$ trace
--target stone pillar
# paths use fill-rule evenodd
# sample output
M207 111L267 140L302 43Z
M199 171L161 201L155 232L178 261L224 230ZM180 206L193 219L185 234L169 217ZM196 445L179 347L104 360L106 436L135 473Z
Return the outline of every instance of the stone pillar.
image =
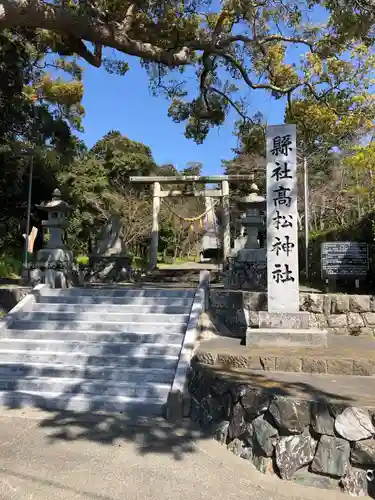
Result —
M221 245L221 236L218 232L218 225L214 206L213 198L209 196L205 196L205 208L207 212L204 218L203 224L204 232L201 240L200 249L200 256L202 263L204 260L217 259L218 257L218 252Z
M160 201L160 182L154 182L153 187L153 204L152 225L151 244L151 248L150 259L151 269L155 269L157 266L158 241L159 237L159 223Z
M267 292L268 311L259 311L258 328L248 327L246 334L246 344L261 346L292 346L327 347L327 332L317 327L314 320L312 321L308 312L299 311L298 229L297 193L296 126L291 124L285 124L267 127L267 266Z
M267 231L268 311L278 313L297 313L299 309L299 279L298 256L298 221L297 198L296 129L296 125L282 125L267 127Z
M225 179L222 183L222 199L223 215L222 219L223 235L223 246L222 244L223 252L223 258L224 266L227 267L227 259L230 255L230 221L229 198L229 182Z
M206 227L205 229L211 228L213 225L214 221L214 217L213 200L211 197L207 196L205 198L205 209L207 212L204 219L204 224L205 222Z

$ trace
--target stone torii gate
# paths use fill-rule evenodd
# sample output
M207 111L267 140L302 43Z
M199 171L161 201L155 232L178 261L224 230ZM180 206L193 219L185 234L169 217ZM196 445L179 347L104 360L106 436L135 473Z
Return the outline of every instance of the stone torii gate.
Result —
M229 183L254 182L254 175L214 175L212 176L134 176L130 177L130 182L134 183L153 184L153 209L150 262L152 270L157 267L157 258L159 234L159 222L160 202L161 198L168 197L173 197L186 196L220 198L223 210L222 231L221 236L222 240L223 258L224 264L229 256L231 247L230 234L229 190ZM219 184L220 188L216 189L191 190L191 192L172 190L161 190L161 184L195 184L193 183L206 184Z

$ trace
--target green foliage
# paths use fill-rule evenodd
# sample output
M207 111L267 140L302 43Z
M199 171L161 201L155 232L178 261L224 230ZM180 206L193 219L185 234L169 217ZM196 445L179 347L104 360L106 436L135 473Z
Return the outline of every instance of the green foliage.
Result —
M0 278L18 278L21 276L22 268L22 260L8 253L2 253L0 256Z
M47 63L45 57L50 48L44 37L44 33L26 29L0 30L0 65L2 76L0 80L0 105L2 116L0 127L0 204L2 208L0 215L0 248L6 248L10 246L21 248L24 244L19 227L26 214L28 186L31 161L33 165L33 178L32 205L37 204L49 198L57 183L57 175L71 160L79 150L81 144L72 136L71 127L78 124L82 112L78 110L82 96L81 72L76 62L59 59L54 62L50 57ZM53 64L61 71L73 76L71 80L66 82L60 76L54 80L46 71Z
M175 176L179 175L179 173L175 166L171 164L164 164L159 167L156 173L156 175L163 176Z
M110 131L99 141L94 145L91 151L95 160L100 161L108 174L111 182L121 186L125 186L130 176L137 175L151 175L156 169L156 165L153 159L150 148L141 143L131 140L124 136L118 131Z
M188 121L185 133L185 137L189 139L193 139L199 144L203 143L209 131L212 127L219 126L223 124L225 120L226 113L229 107L228 102L225 98L216 94L212 94L208 98L207 94L205 99L201 97L192 101L191 103L187 103L179 98L175 98L172 102L169 108L168 114L176 123Z
M103 65L106 71L110 74L115 74L123 76L130 70L129 66L127 62L117 60L105 59L103 61Z
M163 260L164 264L174 264L174 258L171 256L163 256L162 262Z
M364 146L356 146L351 149L349 156L345 159L345 163L351 168L353 173L358 180L355 192L360 197L361 205L366 207L368 212L374 210L375 200L374 180L375 158L375 144L372 140L370 143Z
M306 155L312 154L318 150L327 153L333 147L345 148L374 129L375 111L375 100L371 88L374 82L372 73L375 63L375 54L363 44L356 44L351 49L350 55L344 60L340 60L336 54L326 58L324 62L317 54L309 52L304 56L304 72L311 85L311 89L306 89L294 98L286 109L285 120L297 124L299 133L299 142L300 150ZM336 89L323 100L328 87Z
M261 193L264 193L266 188L265 182L266 182L265 174L266 168L266 162L264 156L249 152L250 153L243 153L237 154L231 161L223 161L224 173L227 175L251 175L254 177L254 181L239 183L235 183L230 186L231 193L235 196L244 196L249 194L250 185L254 182L256 183Z
M168 254L174 255L175 250L176 236L176 231L174 227L173 220L172 218L163 217L160 225L159 234L159 244L158 248L161 254L165 256Z
M89 264L89 257L86 255L78 255L76 258L76 262L78 265L82 265L85 266Z
M117 214L123 217L123 224L126 229L123 236L128 245L130 253L145 235L149 236L150 214L152 204L148 196L148 189L143 186L139 186L138 193L129 183L129 177L133 175L148 175L155 172L157 167L153 159L150 148L143 144L129 139L117 131L110 131L87 152L80 156L58 176L65 195L75 208L69 222L68 232L71 245L77 250L89 252L104 224L112 214Z
M200 176L203 167L202 163L198 162L188 162L187 166L182 170L181 175L186 176Z

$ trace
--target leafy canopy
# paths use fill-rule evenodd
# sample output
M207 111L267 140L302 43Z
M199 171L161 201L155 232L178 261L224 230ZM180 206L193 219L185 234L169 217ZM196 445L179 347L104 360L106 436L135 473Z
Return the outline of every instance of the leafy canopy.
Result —
M130 0L122 2L115 0L56 0L52 3L37 0L26 3L22 0L3 0L0 26L5 28L22 27L36 29L40 36L47 38L50 49L62 55L78 55L96 67L102 65L109 71L124 74L129 69L128 61L103 58L103 47L111 47L127 55L139 57L149 73L152 88L155 93L162 92L172 100L169 113L173 120L186 122L186 136L202 143L212 126L221 126L230 108L235 107L245 124L248 98L253 90L266 90L276 99L286 97L289 103L302 98L315 103L326 103L336 115L341 116L341 110L336 101L336 95L344 90L337 88L337 80L344 81L351 87L355 79L359 82L372 67L375 16L372 0L223 0L217 3L206 0ZM193 74L197 82L195 95L189 95L185 83ZM290 50L294 46L302 55L301 60L293 60ZM296 113L301 112L296 103L294 109ZM52 99L54 91L47 86ZM362 109L369 105L361 102Z

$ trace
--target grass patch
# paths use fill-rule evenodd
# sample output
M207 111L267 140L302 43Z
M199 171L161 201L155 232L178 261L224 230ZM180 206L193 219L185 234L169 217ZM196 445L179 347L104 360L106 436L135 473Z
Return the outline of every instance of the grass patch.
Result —
M178 265L182 264L189 263L199 262L199 256L186 257L173 259L173 257L166 257L158 256L158 268L167 267L173 265ZM147 258L135 256L132 258L132 262L131 266L133 269L142 270L147 268L149 263ZM89 257L86 255L78 255L75 259L77 264L84 266L89 264Z
M198 256L193 256L191 257L186 257L173 259L173 257L171 257L160 261L159 260L157 265L159 269L167 268L171 266L175 266L182 265L188 263L199 263L200 260Z
M134 269L143 269L148 266L147 265L147 259L139 257L133 257L131 267ZM75 259L77 264L80 265L85 266L89 264L89 257L86 255L78 255Z
M175 264L181 264L194 262L193 263L199 262L199 256L189 256L191 257L187 257L177 258L175 260Z

